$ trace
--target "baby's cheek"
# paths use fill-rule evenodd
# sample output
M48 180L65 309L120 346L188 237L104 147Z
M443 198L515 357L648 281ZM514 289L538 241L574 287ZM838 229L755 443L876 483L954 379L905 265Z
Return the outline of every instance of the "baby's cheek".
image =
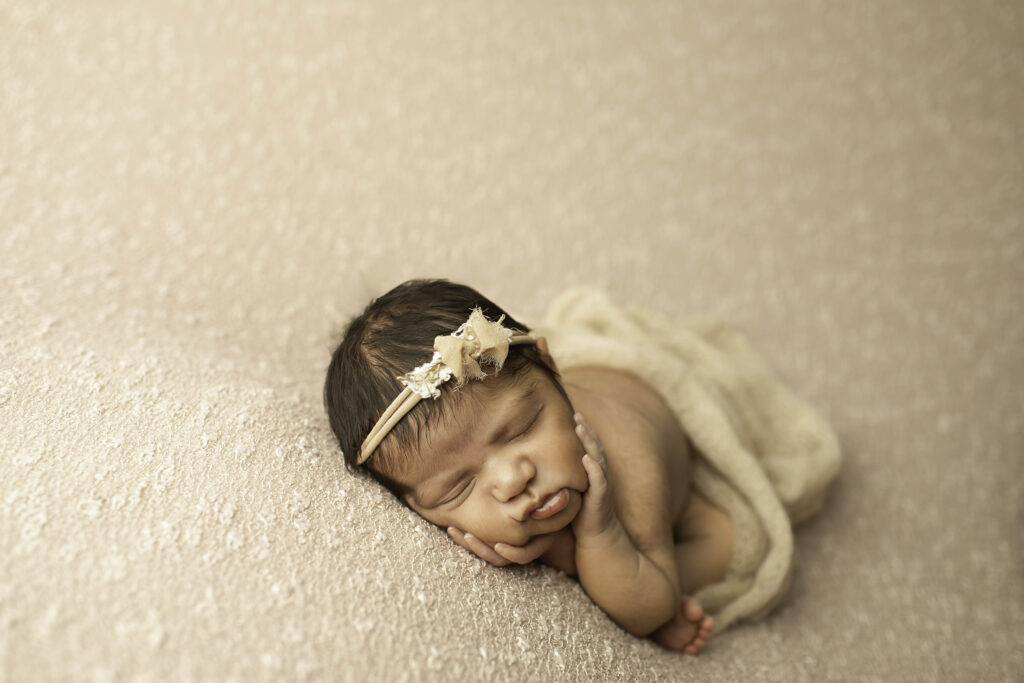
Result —
M525 546L529 541L530 537L526 530L517 524L507 524L500 528L487 529L486 533L480 532L480 539L489 546L493 548L496 543L506 543L511 546Z
M496 542L501 542L516 546L522 546L527 544L532 537L523 529L519 527L507 529L502 535L502 538L498 538Z
M505 521L481 511L477 514L470 514L464 515L462 520L466 526L459 527L478 538L486 544L492 547L499 542L514 545L523 545L528 538L523 529L513 521Z

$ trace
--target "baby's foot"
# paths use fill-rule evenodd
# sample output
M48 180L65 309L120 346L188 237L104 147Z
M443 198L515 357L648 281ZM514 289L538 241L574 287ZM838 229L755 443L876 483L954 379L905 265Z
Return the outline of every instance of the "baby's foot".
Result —
M704 647L711 633L714 623L713 618L709 615L705 615L702 607L698 601L691 597L685 597L676 614L670 621L651 634L652 639L664 647L673 650L695 655Z

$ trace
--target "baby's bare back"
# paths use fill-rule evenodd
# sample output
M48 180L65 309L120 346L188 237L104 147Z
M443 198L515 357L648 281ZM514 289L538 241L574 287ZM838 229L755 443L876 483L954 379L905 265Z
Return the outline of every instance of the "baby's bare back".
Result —
M604 444L608 460L609 478L613 483L617 512L628 532L636 539L644 534L643 525L650 525L654 511L642 506L653 498L652 487L664 486L669 509L662 513L670 516L676 548L677 566L681 589L688 594L723 578L733 555L734 525L728 513L714 505L692 485L692 459L696 451L674 413L659 393L633 374L597 366L584 366L563 372L567 392L579 412L592 415L592 422Z
M692 447L676 416L661 395L646 383L630 373L600 366L580 366L562 371L563 384L576 410L587 416L604 445L608 460L608 474L615 496L616 511L630 535L640 531L632 525L649 522L652 510L642 508L656 487L663 487L667 509L658 512L668 517L679 539L686 530L681 527L687 520L687 509L691 496Z
M607 476L618 516L637 549L643 552L645 544L663 539L671 527L674 565L679 588L685 596L724 577L732 555L733 527L731 518L692 487L692 458L695 451L681 424L662 396L646 383L630 373L600 366L583 366L562 371L563 384L576 410L585 416L602 443L606 458ZM705 645L714 623L696 600L686 596L674 617L650 634L655 641L671 649L695 654ZM567 527L540 560L575 576L574 537Z

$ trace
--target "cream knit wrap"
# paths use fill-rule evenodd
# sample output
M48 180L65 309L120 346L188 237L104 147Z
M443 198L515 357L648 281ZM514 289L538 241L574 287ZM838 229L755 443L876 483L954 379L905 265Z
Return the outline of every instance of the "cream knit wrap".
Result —
M730 513L736 526L733 559L723 580L702 589L696 596L714 617L717 632L738 621L760 618L781 600L791 581L794 559L792 526L817 512L839 467L840 451L836 436L827 421L785 385L740 332L709 316L678 323L651 311L619 307L600 291L578 289L566 292L553 303L544 322L533 331L548 338L551 353L562 368L595 363L631 372L657 389L673 409L699 453L694 468L694 485L710 500Z

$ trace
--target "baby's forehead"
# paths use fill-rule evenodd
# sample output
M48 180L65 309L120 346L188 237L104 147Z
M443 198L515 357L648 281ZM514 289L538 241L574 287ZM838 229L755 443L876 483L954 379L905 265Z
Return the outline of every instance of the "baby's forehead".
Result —
M435 414L427 418L419 430L419 453L428 460L434 460L444 454L458 452L469 443L474 435L511 416L519 406L534 394L540 382L536 377L523 377L495 381L487 380L469 383L448 396L444 396L439 400L452 399L449 404Z

